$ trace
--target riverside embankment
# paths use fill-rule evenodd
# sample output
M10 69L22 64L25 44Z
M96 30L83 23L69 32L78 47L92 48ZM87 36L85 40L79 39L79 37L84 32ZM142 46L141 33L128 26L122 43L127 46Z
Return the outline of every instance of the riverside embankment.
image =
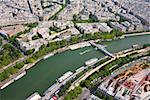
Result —
M104 57L104 55L98 51L91 47L84 47L86 48L78 49L73 51L69 50L59 54L53 56L36 64L35 67L34 67L27 71L27 74L22 78L12 84L1 91L0 95L2 100L20 100L24 99L36 91L41 94L51 85L55 82L55 80L69 70L74 71L78 68L82 66L84 63L86 61L90 59L96 57L100 57L98 58ZM107 45L106 49L111 52L113 53L124 50L129 48L133 45L135 44L139 44L141 45L146 43L150 43L150 35L144 35L142 36L136 36L125 38L121 40L118 40L102 43ZM88 52L82 55L80 55L80 53L89 49L90 49L90 52ZM14 92L15 90L15 94Z

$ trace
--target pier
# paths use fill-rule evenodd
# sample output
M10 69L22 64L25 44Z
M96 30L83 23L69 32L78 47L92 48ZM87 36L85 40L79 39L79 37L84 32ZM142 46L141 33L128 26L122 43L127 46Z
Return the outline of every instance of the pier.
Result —
M113 58L115 58L115 56L113 54L106 50L104 46L103 45L94 43L94 41L90 41L90 43L91 45L96 47L104 53Z

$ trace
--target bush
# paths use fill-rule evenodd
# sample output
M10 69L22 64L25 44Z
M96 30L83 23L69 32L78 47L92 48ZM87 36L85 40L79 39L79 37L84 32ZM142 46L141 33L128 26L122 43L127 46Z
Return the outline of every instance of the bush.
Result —
M24 62L19 62L21 63L17 63L14 67L14 68L19 69L20 69L24 66Z

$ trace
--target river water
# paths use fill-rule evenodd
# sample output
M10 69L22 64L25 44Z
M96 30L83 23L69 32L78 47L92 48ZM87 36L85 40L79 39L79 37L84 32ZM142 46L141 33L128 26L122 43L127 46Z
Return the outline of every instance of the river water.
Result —
M56 55L40 62L34 66L34 67L27 71L27 75L10 85L1 91L0 96L0 100L23 100L33 93L36 92L37 92L42 95L43 92L50 86L54 83L57 78L58 78L63 74L68 71L74 71L78 68L84 65L84 62L92 58L96 57L101 58L105 56L100 52L91 47L86 47L84 48L78 49L73 51L69 50L62 53ZM150 35L145 35L143 36L138 36L130 37L120 40L118 40L102 43L107 45L106 49L109 51L114 53L115 52L121 51L130 47L135 44L141 44L150 43ZM90 51L82 55L79 54L84 51L86 50L90 50Z

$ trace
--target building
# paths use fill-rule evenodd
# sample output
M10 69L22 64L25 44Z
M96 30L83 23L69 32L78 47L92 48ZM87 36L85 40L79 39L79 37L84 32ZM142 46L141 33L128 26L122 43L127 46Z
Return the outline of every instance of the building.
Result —
M4 35L8 34L6 35L10 37L16 34L25 30L25 27L22 25L14 25L16 26L12 26L2 27L0 31L2 33L7 33Z
M107 24L108 23L77 23L77 26L81 32L87 33L91 33L102 32L111 32L112 31L112 27L111 29Z
M98 87L99 89L104 91L110 95L115 97L116 99L123 100L128 100L132 99L139 100L149 100L150 98L150 87L149 89L150 81L150 70L149 66L145 67L147 66L143 64L138 63L140 64L132 64L129 66L133 66L131 68L127 69L124 71L120 73L120 72L121 71L117 70L119 73L115 75L115 74L113 76L113 74L109 77ZM114 72L116 73L118 72Z
M129 32L134 32L135 30L134 29L134 25L131 23L127 21L123 21L125 22L121 22L122 25L126 27L126 31Z
M47 45L48 43L47 39L49 38L49 34L46 32L42 30L44 29L39 29L39 30L36 28L35 27L32 31L26 34L23 34L18 37L17 40L21 49L25 52L29 50L30 50L34 49L35 51L35 52L39 50L39 48L43 45ZM39 38L36 39L33 39L34 35L35 36ZM39 37L38 36L38 34L41 34L42 37ZM38 32L42 32L43 33L38 33Z
M121 24L120 24L117 22L110 22L111 27L118 30L122 32L126 32L127 30L127 28Z

